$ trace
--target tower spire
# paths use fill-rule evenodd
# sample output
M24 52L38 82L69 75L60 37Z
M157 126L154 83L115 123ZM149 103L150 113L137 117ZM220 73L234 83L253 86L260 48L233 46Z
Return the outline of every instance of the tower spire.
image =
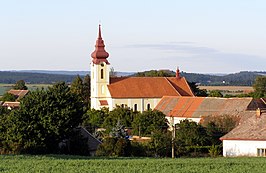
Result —
M102 39L101 34L101 24L99 24L98 39Z
M108 52L105 51L105 47L104 42L101 35L101 25L99 24L98 38L97 38L94 52L92 52L91 57L94 59L91 61L95 64L100 64L101 62L105 62L106 64L110 64L109 63L107 59L109 56Z

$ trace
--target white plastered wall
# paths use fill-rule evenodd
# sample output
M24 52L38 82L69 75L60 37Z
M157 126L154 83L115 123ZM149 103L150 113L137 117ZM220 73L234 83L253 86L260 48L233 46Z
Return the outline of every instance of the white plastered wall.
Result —
M257 149L260 148L266 148L266 141L262 141L254 140L256 141L248 140L223 140L223 156L226 157L231 157L248 156L257 156Z

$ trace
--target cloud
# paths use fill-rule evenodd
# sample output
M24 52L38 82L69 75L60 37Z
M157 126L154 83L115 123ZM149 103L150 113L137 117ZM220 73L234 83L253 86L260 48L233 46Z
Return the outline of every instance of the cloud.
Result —
M208 47L201 46L197 46L195 43L191 42L169 42L171 43L159 44L135 44L127 45L126 48L148 48L152 49L168 51L178 53L183 53L193 55L207 54L211 53L215 53L219 52L218 50Z
M138 52L133 56L141 59L141 63L136 66L143 66L143 68L149 64L150 68L158 69L163 68L175 68L175 66L180 66L184 71L197 72L236 72L246 70L250 70L254 71L257 70L261 71L265 71L266 63L266 57L259 56L250 54L238 53L226 52L215 49L210 47L202 46L192 42L170 42L172 43L158 44L131 44L124 47L131 49L130 52ZM143 49L139 52L138 49Z

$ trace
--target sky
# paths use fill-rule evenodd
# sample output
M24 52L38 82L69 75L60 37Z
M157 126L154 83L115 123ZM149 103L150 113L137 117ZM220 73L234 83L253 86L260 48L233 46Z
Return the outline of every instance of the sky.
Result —
M99 22L102 27L102 36L105 42L107 52L111 55L108 59L115 71L134 72L138 71L167 69L174 70L178 67L181 71L197 73L233 73L241 71L266 71L266 0L260 0L136 0L132 1L128 0L0 0L0 71L11 70L76 70L85 71L90 70L91 54L93 52L98 32Z

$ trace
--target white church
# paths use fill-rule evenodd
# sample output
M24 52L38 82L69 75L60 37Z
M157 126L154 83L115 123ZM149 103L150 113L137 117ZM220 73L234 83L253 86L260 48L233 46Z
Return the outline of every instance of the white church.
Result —
M126 106L131 108L135 111L140 111L140 112L151 109L154 109L159 102L163 96L194 96L185 78L180 76L179 69L177 69L176 73L176 77L110 77L110 64L108 60L109 54L106 52L104 42L101 35L101 27L99 24L99 29L98 38L97 38L94 52L92 52L91 57L91 108L98 109L105 107L109 108L110 111L118 105L124 107Z

